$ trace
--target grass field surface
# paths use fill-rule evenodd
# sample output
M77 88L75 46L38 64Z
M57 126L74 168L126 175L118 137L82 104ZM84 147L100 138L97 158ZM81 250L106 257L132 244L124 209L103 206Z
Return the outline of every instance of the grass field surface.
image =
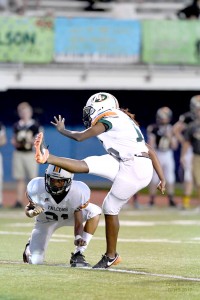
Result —
M0 210L0 300L42 300L85 299L90 300L109 299L166 300L183 300L200 299L200 214L194 210L184 211L166 208L144 209L136 210L127 207L120 214L120 230L118 244L118 251L122 258L122 263L107 270L96 270L89 268L71 268L69 264L71 253L74 249L73 242L73 227L68 227L57 230L50 241L47 251L44 265L32 265L24 264L22 260L22 254L35 220L27 218L22 210L5 208ZM105 251L105 234L104 219L102 215L100 223L95 235L84 254L88 262L94 265Z

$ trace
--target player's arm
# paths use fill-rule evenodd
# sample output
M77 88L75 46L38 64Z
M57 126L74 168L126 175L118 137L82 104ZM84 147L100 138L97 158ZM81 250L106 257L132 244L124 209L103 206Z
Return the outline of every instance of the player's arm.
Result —
M154 150L156 147L156 137L154 133L153 132L153 125L149 125L147 128L147 139L148 145L150 145Z
M7 139L5 127L3 125L0 131L0 146L2 146L6 144L7 143Z
M17 142L17 138L16 134L13 134L12 138L11 139L11 143L15 148L19 146L19 142Z
M52 120L51 122L61 134L69 138L73 139L77 141L82 141L88 139L88 138L96 136L104 132L105 132L105 125L104 127L103 123L99 122L93 126L88 128L88 129L81 131L72 131L65 128L65 118L62 118L60 114L58 117L55 117L54 115L54 123Z
M168 125L170 126L167 126L165 135L168 139L170 143L170 147L172 150L176 150L178 148L178 144L179 140L176 135L174 131L174 129L172 125Z
M173 133L177 139L179 143L181 143L182 144L184 140L184 138L183 133L182 133L186 126L184 125L186 124L180 121L179 121L175 123L172 128Z
M86 186L84 187L87 189L87 193L85 194L83 201L82 199L82 204L78 207L77 208L74 213L74 234L75 238L74 243L76 246L84 246L86 245L86 241L82 238L83 232L83 213L82 215L83 209L85 209L87 207L90 201L90 199L88 198L90 195L90 191L88 187ZM88 196L85 195L87 195L88 193Z
M181 146L180 160L180 164L181 163L184 168L185 166L185 155L189 148L192 144L191 143L191 138L193 135L193 127L188 127L186 131L184 133L184 139Z
M74 213L74 237L75 235L74 244L77 246L85 246L87 241L83 240L82 236L83 232L83 220L82 211L81 209L77 209Z
M147 146L149 151L148 152L150 157L152 161L153 166L160 180L159 185L158 183L157 189L161 191L162 194L164 194L165 190L166 182L164 174L158 158L156 153L150 145L146 143L146 147Z

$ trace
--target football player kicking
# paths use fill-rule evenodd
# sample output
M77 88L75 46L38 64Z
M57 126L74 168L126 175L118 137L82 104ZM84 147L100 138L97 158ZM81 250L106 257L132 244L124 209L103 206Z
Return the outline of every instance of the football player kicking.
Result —
M84 182L73 180L73 174L58 167L53 165L49 165L45 173L45 177L37 177L33 179L28 183L26 192L29 202L25 209L26 215L31 218L36 217L35 224L30 238L25 247L23 255L23 262L31 264L43 264L46 250L50 239L53 233L59 228L65 226L74 226L74 237L75 250L71 256L70 263L71 267L89 267L90 265L85 259L83 253L86 249L97 227L101 213L101 208L96 205L89 202L90 196L90 189Z
M120 226L119 221L119 214L122 208L129 200L134 195L149 184L152 178L154 168L160 180L157 187L164 195L166 182L162 168L155 152L146 142L137 122L136 122L134 114L130 113L128 109L120 109L118 101L112 94L101 92L91 96L83 109L83 121L86 129L82 131L72 131L65 128L65 119L60 115L54 118L54 122L51 122L61 134L66 137L80 142L90 138L96 136L106 150L107 154L98 156L99 155L90 156L81 160L59 157L51 154L44 144L42 131L39 133L35 140L34 144L36 151L35 158L38 163L43 164L47 162L58 166L65 170L74 173L87 173L106 178L112 181L112 186L105 198L102 205L102 210L105 218L106 252L102 256L98 263L92 267L96 269L106 269L121 262L121 258L117 250L118 235Z

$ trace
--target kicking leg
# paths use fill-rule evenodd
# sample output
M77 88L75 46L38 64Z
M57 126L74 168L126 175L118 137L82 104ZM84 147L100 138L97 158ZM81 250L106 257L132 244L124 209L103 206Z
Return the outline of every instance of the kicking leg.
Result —
M36 162L42 164L47 163L55 165L70 172L75 173L88 173L89 169L85 161L81 160L76 160L62 157L58 157L50 154L48 149L45 147L43 139L43 134L41 131L37 136L35 140L34 145L36 150L35 157Z
M88 173L89 171L89 169L85 161L81 160L70 159L68 158L59 157L49 154L49 156L47 162L47 163L55 165L63 169L73 173Z

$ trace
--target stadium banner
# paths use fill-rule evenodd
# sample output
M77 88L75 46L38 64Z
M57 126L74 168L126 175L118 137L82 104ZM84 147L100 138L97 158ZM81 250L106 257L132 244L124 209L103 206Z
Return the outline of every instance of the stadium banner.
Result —
M200 63L200 22L195 20L191 21L175 20L154 20L150 21L142 21L142 29L143 33L142 38L142 61L146 63L165 64L189 64L196 65Z
M54 40L54 23L53 19L49 18L28 18L17 16L5 17L7 16L0 16L0 62L13 62L36 63L48 63L53 60Z
M81 18L77 18L71 19L58 17L55 21L55 56L54 60L57 62L95 62L99 63L103 62L108 63L114 63L112 62L123 63L138 62L140 57L141 39L141 27L140 22L131 20L121 20Z

